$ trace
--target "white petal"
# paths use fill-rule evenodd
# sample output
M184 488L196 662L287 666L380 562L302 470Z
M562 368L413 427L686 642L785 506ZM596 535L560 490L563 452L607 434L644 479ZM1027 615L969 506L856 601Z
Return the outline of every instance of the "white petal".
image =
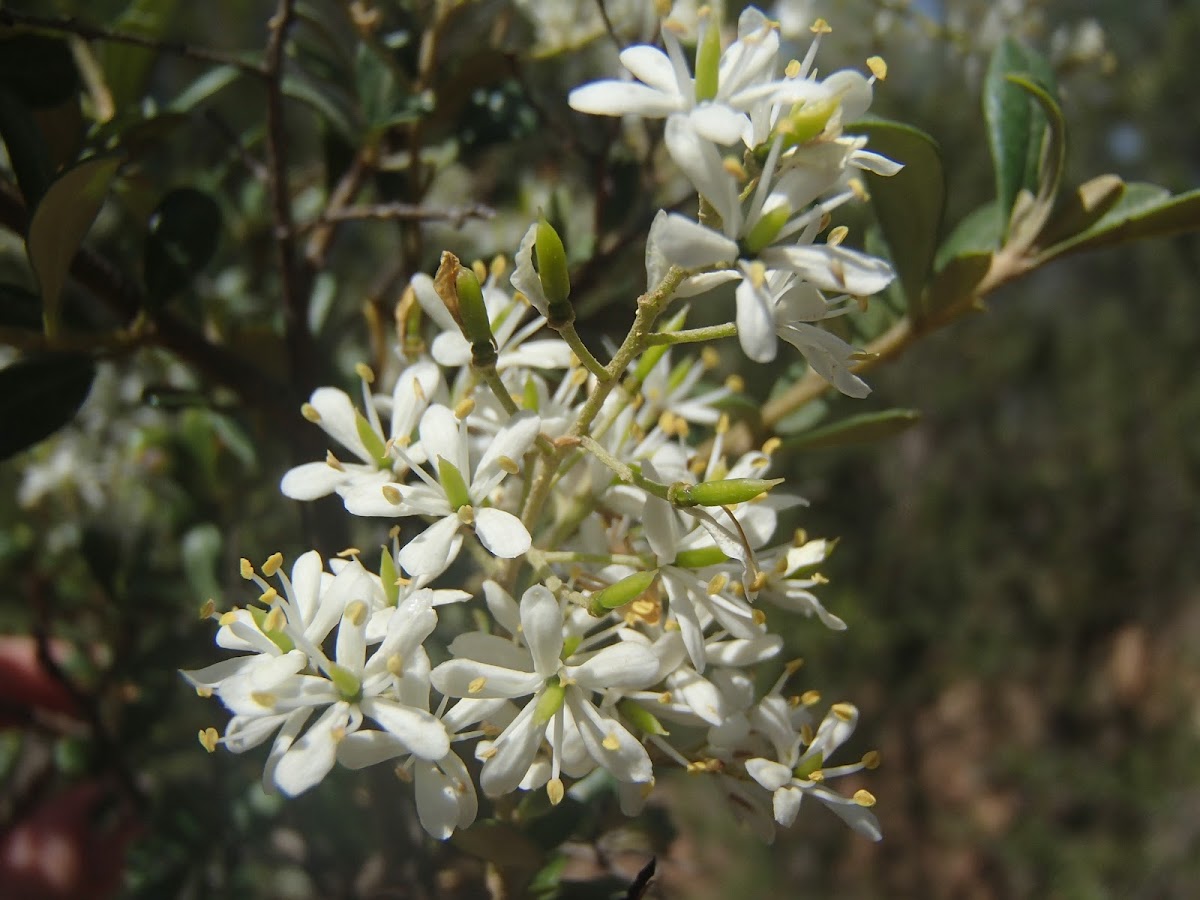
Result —
M600 650L580 665L566 667L565 672L583 688L599 691L609 687L620 689L641 689L653 683L658 673L658 660L654 652L645 646L628 642L623 642Z
M544 677L534 672L523 672L483 663L468 659L451 659L437 666L431 673L431 682L438 691L448 696L478 699L507 698L517 698L535 693L544 682Z
M548 315L548 303L533 261L533 257L538 223L533 223L526 231L520 243L515 259L516 266L510 280L512 287L526 297L534 308L544 317Z
M826 788L816 787L807 791L813 794L855 831L874 841L882 841L882 832L877 819L872 812L852 799L843 797Z
M622 51L619 56L621 64L641 81L666 95L680 95L680 90L674 69L666 53L656 47L642 44L629 47Z
M454 368L467 365L471 359L470 345L455 325L456 330L442 332L435 337L430 347L430 354L437 363L448 368Z
M489 579L483 583L485 602L492 617L512 635L518 634L520 626L520 617L519 606L509 593L496 582Z
M707 103L689 112L689 118L695 131L700 137L718 144L729 145L740 141L750 125L748 116L721 103Z
M631 114L653 117L662 117L683 108L683 100L677 95L673 97L646 85L612 80L602 80L571 90L567 101L575 111L592 114L616 116Z
M458 820L458 796L453 784L437 766L431 763L427 763L414 766L414 789L419 820L427 833L439 840L445 840L452 835Z
M286 472L281 480L279 488L282 494L291 499L303 501L311 501L332 493L336 487L348 478L345 469L337 469L324 462L311 462L295 467Z
M446 570L452 558L453 541L461 524L456 515L449 515L436 522L403 547L398 554L398 559L403 568L413 576L437 576Z
M464 479L470 479L469 462L467 458L467 443L458 419L450 409L440 404L432 404L422 416L419 429L421 445L428 458L435 463L440 456L455 466Z
M839 70L826 77L821 85L835 95L841 95L842 113L842 122L848 124L854 122L863 116L870 107L873 97L872 86L865 76L855 70Z
M889 177L895 175L904 168L903 164L877 153L865 150L857 150L852 152L849 160L851 165L881 176Z
M393 439L411 436L419 423L420 416L435 396L441 384L441 374L437 365L427 360L421 360L412 364L401 373L393 390L392 404L393 403L390 435Z
M338 744L336 756L338 763L344 767L357 770L411 753L407 744L388 732L366 729L361 729L348 735Z
M728 235L738 234L741 226L741 216L737 185L732 175L725 169L719 152L714 144L697 134L687 115L673 115L668 119L665 131L665 140L672 159L685 173L699 192L714 206L721 217L723 230Z
M365 517L384 517L391 518L416 514L418 511L402 500L398 505L383 494L383 486L388 485L400 491L403 498L405 485L392 482L393 475L389 472L380 471L378 480L357 479L352 483L340 485L336 491L341 498L347 511L353 515Z
M322 429L366 463L374 463L358 432L356 411L350 397L344 392L334 387L319 387L310 395L309 404L316 410L320 417L319 424Z
M805 357L814 371L845 395L861 399L871 393L871 388L861 379L850 371L851 355L856 352L854 347L831 333L806 323L796 323L778 328L779 337L798 348Z
M520 604L520 611L523 637L532 655L535 670L541 678L547 678L558 672L563 644L563 617L559 602L545 586L538 584L526 589Z
M667 680L667 688L673 696L678 694L696 715L713 725L719 725L727 715L726 705L722 696L712 683L702 677L689 667L675 671Z
M746 761L745 765L747 773L760 785L768 791L775 791L789 783L792 778L792 771L786 766L774 761L763 758L753 758Z
M670 263L688 269L731 263L737 258L738 250L737 244L722 234L675 213L667 215L657 234L659 251Z
M458 333L458 326L438 294L434 285L433 279L425 273L418 273L412 277L410 282L420 305L427 315L439 326L439 330L444 333Z
M652 764L645 749L637 739L614 718L604 714L584 699L578 688L570 687L566 693L566 701L574 718L578 731L590 755L620 782L647 782L653 778Z
M531 536L520 519L510 513L490 507L477 507L474 514L475 518L474 530L482 545L495 556L504 559L515 559L531 548Z
M339 703L328 708L321 716L280 758L274 772L274 783L286 795L295 796L318 784L333 767L336 760L336 743L334 731L345 727L349 719L347 704Z
M845 247L824 245L801 245L797 246L768 248L760 255L764 261L790 268L820 289L851 294L857 296L868 296L885 288L894 279L894 271L886 261Z
M796 788L789 788L785 787L776 791L773 796L773 812L776 820L782 827L790 827L797 816L803 797L803 792Z
M739 342L746 355L755 362L766 363L775 359L777 339L772 295L765 281L757 288L750 277L744 277L736 290L736 320Z
M485 761L480 774L480 786L488 796L496 797L511 793L516 789L529 770L545 732L545 726L536 724L533 719L536 704L531 702L521 712L505 729L492 745L493 755Z
M537 416L527 412L522 412L512 418L490 441L471 478L472 483L484 480L498 471L500 460L504 458L520 462L537 437L540 427L540 420ZM483 501L482 497L473 496L472 501L477 502ZM464 478L471 474L463 471Z
M406 744L416 756L429 760L439 759L449 751L449 738L441 721L428 712L376 697L362 699L360 706L364 713Z

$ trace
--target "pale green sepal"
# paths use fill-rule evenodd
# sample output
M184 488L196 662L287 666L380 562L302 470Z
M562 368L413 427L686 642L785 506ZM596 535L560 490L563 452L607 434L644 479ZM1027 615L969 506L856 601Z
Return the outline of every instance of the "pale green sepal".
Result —
M639 731L644 734L664 736L669 734L658 719L651 713L633 700L627 698L620 701L617 705L618 711Z
M335 663L330 663L328 671L329 678L344 700L351 702L356 702L362 698L362 684L360 679L348 669Z
M565 701L565 689L556 676L548 680L537 701L534 713L534 722L538 725L546 725L563 706Z
M698 569L728 561L729 557L717 546L685 550L679 552L672 563L675 567L682 568Z
M398 574L390 547L384 547L381 554L380 571L380 577L382 582L386 600L388 606L393 607L398 606L399 593Z
M467 485L462 475L454 465L443 457L438 456L438 468L439 480L446 493L449 504L456 512L460 507L470 504L470 499Z
M360 411L355 410L355 424L358 435L369 454L376 462L379 468L383 469L390 468L390 457L384 440Z

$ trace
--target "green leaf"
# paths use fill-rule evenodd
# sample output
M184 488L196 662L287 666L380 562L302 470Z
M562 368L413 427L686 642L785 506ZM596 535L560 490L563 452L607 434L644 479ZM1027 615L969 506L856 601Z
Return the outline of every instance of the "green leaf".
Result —
M940 232L945 200L945 181L940 149L932 137L916 128L898 123L885 121L868 121L846 127L849 132L865 134L869 139L869 148L905 165L901 172L889 177L867 173L869 193L903 291L910 316L917 322L925 316L920 301L931 268Z
M1116 203L1090 227L1043 251L1038 262L1044 262L1067 254L1156 237L1162 237L1200 230L1200 189L1173 196L1159 186L1142 183L1129 183Z
M992 253L985 251L965 253L954 258L935 275L927 290L925 301L928 312L932 315L961 300L970 295L991 269Z
M1038 85L1051 97L1055 96L1054 78L1050 67L1040 55L1011 38L1006 38L995 50L990 62L983 87L983 108L996 178L997 198L1002 217L1006 222L1021 189L1036 192L1043 141L1047 128L1046 115L1022 87L1010 80L1011 75L1023 76L1028 82Z
M184 534L181 544L181 554L185 578L193 596L199 601L207 598L220 596L222 591L218 570L223 543L222 531L210 521L193 526Z
M46 438L72 419L89 392L95 375L95 367L91 357L81 354L48 354L23 359L0 371L0 418L5 424L0 430L0 459L6 459Z
M0 326L41 331L42 323L41 301L38 296L19 285L0 281Z
M192 188L178 188L165 195L150 216L144 254L144 274L149 305L156 306L188 286L192 280L211 260L217 248L221 230L221 214L218 205L208 194Z
M1056 194L1060 183L1065 162L1066 142L1065 123L1060 105L1052 94L1028 76L1009 74L1007 80L1026 92L1037 102L1046 118L1046 135L1038 163L1038 176L1036 196L1043 200L1052 199Z
M158 55L157 51L125 43L108 42L101 45L99 54L106 83L112 96L114 108L118 116L129 110L136 110L144 92L151 69ZM132 0L111 25L115 31L150 39L162 38L169 23L176 14L178 0Z
M343 137L358 146L362 125L356 114L353 101L346 91L330 82L318 79L298 67L292 67L283 82L283 94L309 106Z
M915 424L921 416L917 410L894 409L880 412L860 414L805 433L791 436L785 439L783 446L790 450L799 449L812 450L876 441L898 434Z
M178 95L165 107L166 111L174 113L190 113L195 107L208 100L221 90L236 81L240 73L238 69L228 65L222 65L208 71L193 82Z
M962 256L994 251L999 248L1004 225L998 204L994 201L990 201L976 209L963 218L939 248L935 258L934 271L940 271L958 257Z
M26 241L29 259L38 281L42 297L46 333L51 336L57 333L60 313L59 300L70 264L101 207L110 184L122 160L114 155L91 158L62 173L49 187L33 212Z
M1061 200L1058 207L1039 235L1037 243L1043 247L1052 246L1080 234L1091 227L1120 201L1126 190L1125 182L1117 175L1105 174L1091 179L1078 186L1071 194Z

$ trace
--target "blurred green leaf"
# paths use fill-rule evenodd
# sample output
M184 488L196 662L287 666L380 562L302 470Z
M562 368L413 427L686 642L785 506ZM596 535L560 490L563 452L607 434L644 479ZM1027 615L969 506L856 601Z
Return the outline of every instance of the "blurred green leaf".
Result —
M47 437L71 420L89 393L95 374L95 367L91 357L81 354L49 354L22 359L0 371L0 419L4 424L0 431L0 459L5 459Z
M987 274L991 266L992 256L991 252L982 251L958 255L953 259L935 275L927 289L925 301L929 314L934 314L969 295Z
M921 294L932 264L940 231L945 199L945 181L940 149L934 139L921 130L896 122L873 120L848 126L848 131L867 135L871 149L905 165L898 174L888 177L866 173L872 202L907 302L909 313L914 320L922 319Z
M41 301L37 295L21 286L6 282L0 282L0 326L34 330L40 332L42 327Z
M165 107L166 111L174 113L189 113L197 106L209 99L221 90L236 81L240 71L231 66L223 65L209 70L193 82L179 94Z
M1135 182L1127 184L1123 193L1114 205L1091 226L1042 252L1038 261L1043 262L1071 253L1156 237L1160 237L1200 230L1200 189L1173 196L1165 189L1155 185Z
M221 214L218 205L208 194L192 188L180 188L166 193L150 216L144 254L144 273L148 302L156 307L189 285L192 280L211 260L217 248L221 229Z
M217 571L220 560L223 542L221 530L214 523L202 523L191 528L183 536L181 545L184 574L197 604L210 597L218 597L221 592Z
M317 78L297 67L292 67L284 78L283 91L287 96L309 106L343 137L357 146L362 129L361 121L354 114L355 110L353 100L345 90L336 86L332 82Z
M562 887L561 883L562 875L568 861L565 854L555 854L544 867L538 871L529 885L529 891L536 900L557 900L561 895Z
M1032 80L1029 76L1009 74L1007 80L1026 92L1037 102L1046 118L1047 124L1044 143L1038 163L1037 198L1047 200L1051 199L1056 195L1061 179L1065 161L1066 143L1066 127L1061 108L1056 98L1041 85Z
M65 172L51 184L33 212L26 241L28 255L40 287L47 335L55 335L58 329L60 295L72 260L100 209L121 160L116 155L90 158Z
M877 441L897 434L916 424L920 417L919 411L908 409L894 409L885 411L856 415L817 429L785 438L783 446L789 450L806 449L821 449Z
M371 131L377 133L393 125L418 118L419 114L408 101L408 93L399 82L395 65L381 49L360 43L355 60L355 77L358 96L366 126Z
M157 51L122 42L107 42L100 45L99 55L105 78L117 116L139 108L139 98L143 95L151 69L157 57ZM167 26L177 12L178 0L131 0L123 11L112 23L113 30L150 39L163 37Z
M965 216L938 249L934 264L934 272L940 271L956 258L965 255L973 255L983 252L991 252L998 249L1003 229L1003 222L998 204L994 201L990 201Z
M1073 237L1088 229L1117 204L1125 193L1126 185L1118 175L1104 174L1083 183L1060 201L1057 208L1038 236L1038 244L1044 247L1053 245Z
M1036 192L1043 141L1047 128L1046 115L1023 88L1011 80L1009 76L1023 76L1026 81L1037 85L1052 98L1056 95L1053 73L1048 64L1039 54L1010 37L1001 42L992 55L983 85L983 110L988 130L988 137L995 173L998 203L1006 234L1008 218L1018 194L1023 189Z

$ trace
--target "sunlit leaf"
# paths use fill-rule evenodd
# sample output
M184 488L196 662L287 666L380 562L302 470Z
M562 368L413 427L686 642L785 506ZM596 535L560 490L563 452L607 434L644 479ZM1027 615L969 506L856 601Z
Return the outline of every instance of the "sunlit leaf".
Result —
M1200 229L1200 190L1173 196L1159 186L1142 183L1129 183L1119 200L1089 228L1043 251L1038 260L1043 262L1066 254L1156 237L1162 237L1193 231Z
M121 160L116 155L91 158L66 171L50 185L32 215L27 236L27 252L41 291L47 334L54 335L58 328L61 292L70 264L101 207Z
M1126 185L1118 175L1105 174L1086 181L1060 200L1058 207L1039 235L1037 243L1041 246L1052 246L1087 230L1117 204L1125 193Z

